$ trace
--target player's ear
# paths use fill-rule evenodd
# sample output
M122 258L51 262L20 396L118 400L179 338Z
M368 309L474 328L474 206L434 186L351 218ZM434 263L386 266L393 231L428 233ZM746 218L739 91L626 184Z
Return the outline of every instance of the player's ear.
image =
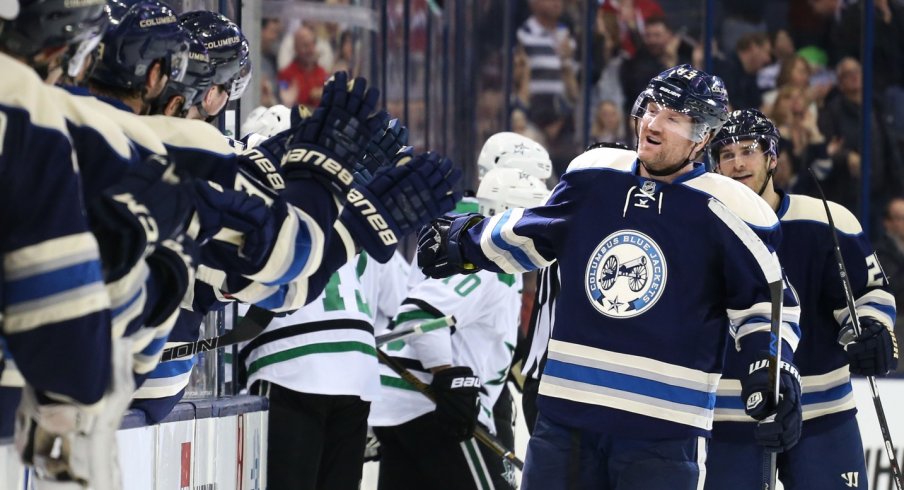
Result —
M148 71L146 78L146 92L155 96L161 93L165 85L168 81L163 72L163 66L159 60L152 63Z
M171 97L167 103L164 109L164 113L166 116L177 117L181 115L181 109L184 103L185 99L182 95L176 95L178 96Z

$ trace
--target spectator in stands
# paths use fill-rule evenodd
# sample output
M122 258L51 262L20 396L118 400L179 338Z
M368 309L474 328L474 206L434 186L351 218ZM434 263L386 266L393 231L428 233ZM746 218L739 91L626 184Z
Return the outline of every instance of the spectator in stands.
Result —
M559 22L564 7L563 0L530 0L531 15L519 28L517 34L518 42L526 51L530 72L528 117L544 134L549 152L557 171L561 173L575 153L573 140L574 132L573 110L578 96L578 84L575 76L576 62L574 58L576 43L567 27Z
M353 76L358 76L360 73L360 57L356 56L356 37L352 31L348 30L342 32L339 36L338 56L330 71L334 72L341 71L347 71Z
M625 106L625 99L620 80L620 69L625 57L620 40L621 34L617 13L602 7L597 10L596 29L603 37L603 61L602 72L596 84L592 101L611 100L620 108Z
M840 141L841 145L838 152L833 155L832 162L821 177L828 198L843 205L856 212L860 190L861 159L860 118L862 103L862 88L861 65L855 58L844 58L836 67L838 82L838 94L828 99L820 114L819 126L827 139ZM883 105L877 99L872 102L871 139L871 194L882 201L900 193L904 175L897 149L889 137L883 122Z
M301 25L294 34L295 57L289 65L279 72L280 96L283 104L288 105L300 104L311 107L319 103L322 93L322 87L328 76L326 70L318 64L317 59L316 46L317 40L314 32L309 26Z
M787 150L791 168L797 173L806 173L808 167L815 164L820 168L832 164L827 159L829 153L833 154L840 148L840 140L828 145L818 125L818 113L808 96L806 87L800 87L792 84L788 84L779 89L773 104L766 113L779 129L782 137L783 149Z
M592 124L591 135L592 142L608 142L621 143L627 145L630 143L626 133L625 120L619 107L613 101L605 100L596 105L595 114Z
M796 54L795 49L794 40L785 29L780 29L771 33L770 38L770 44L772 51L772 58L774 62L759 70L757 77L759 89L764 92L776 89L780 84L778 80L784 61L792 58ZM766 100L764 95L763 106L771 105L772 100Z
M277 55L283 32L282 20L270 18L271 19L263 19L260 36L261 58L259 71L260 75L261 97L261 105L268 107L275 105L280 101L277 100L278 74Z
M885 209L883 221L884 234L876 243L876 252L883 269L887 276L897 304L904 304L904 281L904 196L899 195L890 199ZM895 330L899 345L904 345L904 315L898 315ZM904 373L904 367L899 366L897 373Z
M741 37L736 46L735 53L718 63L716 72L723 78L733 108L757 108L761 106L762 97L757 80L757 72L771 63L771 51L769 37L764 33L759 32L745 35Z
M623 93L633 94L642 92L651 78L672 66L692 62L694 47L688 40L676 35L664 17L648 18L642 35L638 30L631 30L630 33L640 47L634 56L624 61L621 66L620 76ZM629 114L634 100L630 99L625 101L623 108L625 114Z
M719 23L721 28L720 45L727 49L737 46L742 37L756 33L767 32L767 26L765 20L765 15L768 2L760 1L750 1L722 0L723 18Z
M665 12L656 0L603 0L601 7L602 11L613 14L617 20L620 33L620 48L626 52L628 56L634 56L642 44L635 38L631 36L631 32L638 32L642 35L651 19L661 19L665 17Z

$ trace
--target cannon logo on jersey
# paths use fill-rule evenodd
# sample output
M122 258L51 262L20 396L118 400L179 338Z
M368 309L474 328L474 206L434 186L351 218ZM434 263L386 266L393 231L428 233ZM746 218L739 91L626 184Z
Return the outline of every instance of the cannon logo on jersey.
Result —
M594 308L605 316L616 318L630 318L641 314L650 309L662 295L667 280L667 265L663 254L658 244L645 234L632 230L622 230L609 235L595 249L588 262L585 277L585 290Z

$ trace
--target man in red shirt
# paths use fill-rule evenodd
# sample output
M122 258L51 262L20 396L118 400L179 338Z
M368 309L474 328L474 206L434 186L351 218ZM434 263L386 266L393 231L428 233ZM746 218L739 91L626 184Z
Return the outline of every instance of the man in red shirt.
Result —
M290 64L278 73L281 100L287 105L301 104L310 107L314 107L319 103L322 93L322 87L328 77L326 70L317 64L316 43L316 36L312 29L303 25L294 34L295 59Z

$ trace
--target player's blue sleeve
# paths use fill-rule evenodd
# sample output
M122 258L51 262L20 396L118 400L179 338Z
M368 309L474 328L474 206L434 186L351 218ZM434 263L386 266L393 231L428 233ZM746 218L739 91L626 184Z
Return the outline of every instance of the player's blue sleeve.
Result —
M0 102L0 186L0 252L2 256L2 287L3 335L23 377L37 390L85 404L97 403L107 388L110 374L111 322L108 296L104 286L97 242L88 227L77 166L72 157L72 148L62 117L57 117L47 98L37 94L29 108ZM19 96L26 97L27 88L20 87ZM16 98L7 92L7 100Z
M857 317L869 316L874 318L893 331L896 318L896 306L895 299L890 290L888 281L869 239L865 236L859 223L852 213L842 206L835 203L829 203L835 223L839 245L855 299ZM833 310L834 316L839 325L843 326L848 322L850 317L839 271L834 253L824 269L823 290ZM831 240L827 232L826 240Z
M468 230L460 243L462 254L469 262L482 269L508 273L521 273L546 267L552 264L556 257L557 247L563 242L566 223L574 208L574 202L578 198L587 180L583 174L587 171L574 171L564 175L545 205L532 208L511 208L503 213L483 220Z

